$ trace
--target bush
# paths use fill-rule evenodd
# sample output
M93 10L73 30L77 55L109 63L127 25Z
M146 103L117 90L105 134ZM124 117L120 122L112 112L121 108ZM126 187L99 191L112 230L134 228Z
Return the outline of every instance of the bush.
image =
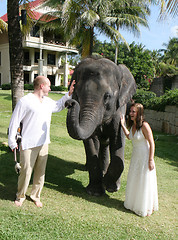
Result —
M148 106L150 100L153 99L157 98L156 97L156 94L153 92L142 89L137 89L136 93L133 98L135 102L141 103L145 108L147 108L147 104Z
M2 84L2 87L1 85L2 90L10 90L11 88L11 84L10 83L8 84Z
M52 91L68 91L68 88L67 88L63 86L56 86L52 85L51 88ZM10 90L11 88L11 84L2 84L1 88L3 89L1 90ZM33 84L24 84L24 90L33 90Z
M24 84L24 90L33 90L33 84Z
M149 109L160 111L164 111L166 106L169 105L173 105L178 107L178 89L177 89L166 91L166 93L160 97L156 97L156 94L152 92L148 91L146 91L143 89L137 89L137 91L133 98L135 101L136 102L143 104L144 108Z
M51 85L51 91L69 91L67 90L69 89L64 86L57 86Z

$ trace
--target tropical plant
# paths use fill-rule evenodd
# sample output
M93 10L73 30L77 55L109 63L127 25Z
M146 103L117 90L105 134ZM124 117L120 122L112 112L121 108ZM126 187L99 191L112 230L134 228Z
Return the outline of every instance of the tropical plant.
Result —
M178 14L178 1L176 0L164 0L166 1L161 1L161 8L160 17L162 18L164 18L168 15L166 14L170 14L172 17L176 17Z
M4 32L7 32L8 26L6 22L4 22L0 17L0 34Z
M155 66L156 66L155 62L157 59L154 60L151 55L151 51L143 48L145 47L141 44L135 44L135 42L134 42L129 45L130 51L128 49L124 43L120 43L119 46L119 54L117 60L119 64L124 64L129 68L133 75L139 88L143 87L145 88L149 88L150 84L153 79L155 75ZM105 43L107 42L102 43L98 41L97 41L94 47L95 52L113 61L114 61L115 44L113 43Z
M119 33L119 28L126 28L130 31L132 31L135 33L139 33L139 25L148 26L147 22L146 17L149 13L149 9L147 5L142 3L143 2L139 0L131 1L132 0L118 1L115 0L111 1L104 0L82 1L76 1L68 0L64 1L50 0L45 3L50 7L54 8L58 7L56 11L52 11L51 13L59 18L64 29L64 33L68 41L73 44L78 45L82 45L82 56L91 55L93 51L94 37L95 36L94 31L96 27L99 33L103 33L117 44L119 39L121 39L128 45L125 40L123 36ZM55 22L54 20L52 24Z
M132 32L133 34L138 36L140 35L140 31L139 26L141 25L147 27L148 27L147 19L145 18L150 15L150 11L149 6L147 1L145 2L138 0L125 0L123 1L114 1L114 7L112 11L111 12L112 17L110 20L112 24L118 32L122 29ZM121 39L125 42L129 50L129 47L122 35L117 36L116 34L116 38L112 40L114 40L116 46L115 53L115 63L117 64L118 49L118 45Z
M162 50L164 53L164 55L162 59L163 61L164 62L168 64L175 65L173 66L178 66L178 38L173 38L169 40L168 44L165 43L162 45L166 47L166 49L162 49Z
M161 76L160 75L160 64L162 56L159 50L152 50L154 51L150 51L150 55L154 64L154 78L157 77Z

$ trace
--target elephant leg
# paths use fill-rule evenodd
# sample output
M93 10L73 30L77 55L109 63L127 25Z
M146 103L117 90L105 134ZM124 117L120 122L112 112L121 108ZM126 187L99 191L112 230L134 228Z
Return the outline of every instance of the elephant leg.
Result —
M89 183L87 187L86 188L88 194L96 196L100 196L104 194L105 192L102 181L103 177L103 175L99 160L99 141L96 136L95 138L90 138L86 140L84 140L85 152L86 150L87 167L89 174Z
M105 188L108 192L115 192L119 190L120 186L120 178L122 173L124 169L124 149L125 137L123 137L122 140L122 145L119 149L117 145L116 145L111 141L110 149L110 153L111 159L110 164L106 173L104 177L103 181Z
M107 144L108 145L104 144L101 144L99 152L99 158L100 162L101 166L100 164L102 170L103 176L106 174L109 164L109 145Z

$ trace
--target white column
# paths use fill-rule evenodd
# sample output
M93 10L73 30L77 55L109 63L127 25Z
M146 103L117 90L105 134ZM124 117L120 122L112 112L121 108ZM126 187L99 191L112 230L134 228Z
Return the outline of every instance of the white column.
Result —
M65 58L64 71L64 86L67 87L68 87L68 66L67 57L67 53L65 54Z
M34 71L30 71L29 75L30 73L30 84L32 84L34 80Z
M61 84L61 75L57 73L56 72L55 79L55 86L60 86Z
M42 76L43 74L44 76L43 69L43 65L44 59L42 59L42 50L40 47L40 59L38 59L38 75Z
M34 48L30 48L30 57L31 65L30 78L30 83L33 83L34 79L34 69L33 71L34 63L34 56L35 52L34 54Z

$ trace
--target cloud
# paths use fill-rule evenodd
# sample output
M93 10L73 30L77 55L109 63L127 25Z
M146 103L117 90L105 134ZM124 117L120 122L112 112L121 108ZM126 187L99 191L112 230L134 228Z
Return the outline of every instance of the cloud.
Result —
M178 37L178 25L171 27L171 37Z

